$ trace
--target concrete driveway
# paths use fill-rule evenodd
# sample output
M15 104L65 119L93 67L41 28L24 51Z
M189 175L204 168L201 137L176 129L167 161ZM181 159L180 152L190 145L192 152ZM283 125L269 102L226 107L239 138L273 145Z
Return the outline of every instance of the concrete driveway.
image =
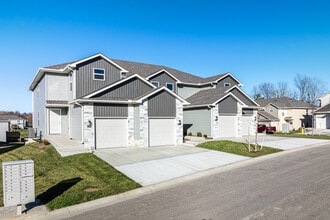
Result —
M245 157L222 152L213 151L190 146L166 146L162 147L142 148L128 148L106 149L99 149L94 152L97 156L140 184L144 186L150 185L173 179L184 176L214 168L228 164L248 159L248 157Z
M328 140L315 139L303 138L280 137L279 137L263 134L258 134L257 139L257 143L260 145L265 146L272 147L284 150L289 150L299 148L308 147L306 146L320 145L328 143L330 143L330 141ZM245 136L246 137L232 138L230 140L238 142L248 143L248 141L249 137ZM255 140L255 136L250 136L250 143L254 144L256 142Z

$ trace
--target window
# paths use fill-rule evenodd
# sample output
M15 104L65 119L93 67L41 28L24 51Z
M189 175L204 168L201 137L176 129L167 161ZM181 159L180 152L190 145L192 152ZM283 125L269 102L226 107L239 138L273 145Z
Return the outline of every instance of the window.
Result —
M273 112L273 108L270 108L269 111L272 112Z
M283 117L285 115L283 111L282 114Z
M105 71L104 69L94 68L93 69L93 80L100 80L104 81L105 79Z
M166 86L169 90L174 91L174 87L173 83L166 83Z
M231 86L231 83L224 83L224 87L228 87Z
M151 82L154 86L159 87L159 82L155 81L151 81Z

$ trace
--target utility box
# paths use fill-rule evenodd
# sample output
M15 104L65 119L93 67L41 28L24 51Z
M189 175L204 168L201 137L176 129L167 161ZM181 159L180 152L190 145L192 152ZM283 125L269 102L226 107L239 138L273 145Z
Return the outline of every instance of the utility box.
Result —
M34 174L34 160L22 160L18 161L2 162L3 178L3 191L4 199L3 197L4 206L11 206L31 203L35 201L35 197Z

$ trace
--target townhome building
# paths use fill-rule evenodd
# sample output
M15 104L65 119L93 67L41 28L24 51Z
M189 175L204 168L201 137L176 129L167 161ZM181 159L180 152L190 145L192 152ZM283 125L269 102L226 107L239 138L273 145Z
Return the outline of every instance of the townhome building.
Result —
M253 133L256 129L258 104L251 99L241 88L242 84L230 73L221 74L208 78L204 78L165 66L111 59L102 54L98 54L76 61L40 68L33 79L29 88L32 92L33 112L33 127L45 137L53 135L60 135L80 141L88 150L119 147L148 147L168 145L181 145L185 134L192 132L194 135L198 132L213 138L224 137L235 137Z

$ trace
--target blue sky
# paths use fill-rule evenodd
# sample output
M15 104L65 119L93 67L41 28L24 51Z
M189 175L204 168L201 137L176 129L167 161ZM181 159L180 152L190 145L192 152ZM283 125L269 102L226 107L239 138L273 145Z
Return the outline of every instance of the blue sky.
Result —
M31 93L28 88L38 68L80 59L100 52L111 58L164 65L204 77L231 71L244 85L242 89L249 94L253 86L265 82L275 83L286 80L294 89L293 80L297 73L314 76L323 80L329 91L330 73L330 1L276 0L272 1L256 0L206 0L128 1L93 1L81 0L17 1L2 2L0 10L0 73L1 77L0 96L0 110L31 112Z

